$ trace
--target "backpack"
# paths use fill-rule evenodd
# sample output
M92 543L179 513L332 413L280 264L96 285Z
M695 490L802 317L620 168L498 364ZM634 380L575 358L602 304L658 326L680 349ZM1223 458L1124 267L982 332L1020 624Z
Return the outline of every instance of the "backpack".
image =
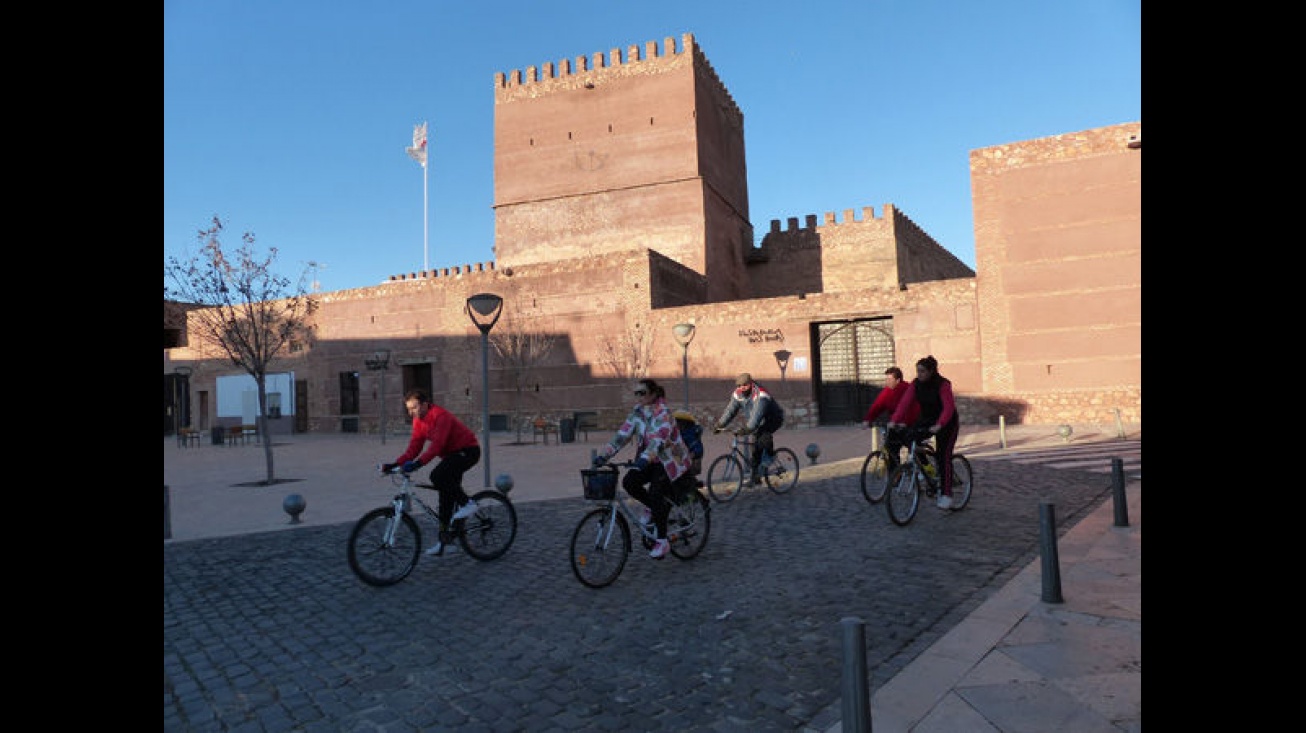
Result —
M677 411L674 416L681 439L689 450L692 458L691 474L696 476L701 473L704 448L702 441L702 428L697 423L692 414L684 411Z

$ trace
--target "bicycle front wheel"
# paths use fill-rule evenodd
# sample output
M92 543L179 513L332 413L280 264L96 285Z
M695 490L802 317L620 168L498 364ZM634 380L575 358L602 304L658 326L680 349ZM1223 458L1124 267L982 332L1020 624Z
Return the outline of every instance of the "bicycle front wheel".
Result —
M860 485L863 496L869 503L874 504L878 503L884 499L890 471L890 463L887 451L880 449L868 454L862 466L860 476Z
M707 489L713 500L723 503L729 502L736 498L743 489L744 476L743 465L731 454L719 456L710 466L707 475Z
M487 489L472 496L478 507L474 515L463 520L458 536L460 546L473 558L484 561L496 559L504 554L514 541L517 530L517 517L512 503L498 491Z
M406 513L400 513L396 519L394 506L374 509L363 516L353 527L347 542L347 554L349 566L357 576L367 584L380 587L389 586L399 582L409 575L418 562L421 545L421 535L416 521Z
M706 545L710 532L710 501L696 490L683 501L673 505L668 518L668 536L671 554L682 560L688 560L698 555Z
M629 527L624 518L615 514L610 507L591 509L575 527L570 544L570 560L573 573L583 585L593 588L602 588L614 582L621 573L631 550L631 536Z
M953 474L952 491L952 511L958 511L966 506L970 498L973 487L973 477L971 465L968 459L964 455L953 454L951 461Z
M776 494L783 494L789 492L796 484L799 477L800 467L796 454L790 449L781 447L775 450L775 454L764 475L767 486Z
M918 510L920 501L920 492L918 486L920 479L915 462L903 462L890 473L885 500L886 509L891 520L898 526L904 526L911 522Z

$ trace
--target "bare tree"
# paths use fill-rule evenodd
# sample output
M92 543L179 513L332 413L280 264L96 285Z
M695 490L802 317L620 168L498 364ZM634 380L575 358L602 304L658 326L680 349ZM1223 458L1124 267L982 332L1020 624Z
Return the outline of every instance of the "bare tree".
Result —
M187 324L188 338L225 356L236 366L245 370L256 381L258 404L257 422L265 452L267 476L264 486L276 483L272 445L268 431L266 381L271 365L294 346L307 346L314 334L310 319L315 304L305 292L307 270L302 274L295 292L289 292L290 280L272 272L277 250L270 247L266 256L256 255L254 234L245 232L232 260L224 251L220 238L225 225L215 216L210 227L199 232L200 253L183 261L171 256L165 260L165 297L199 306L189 312Z
M614 375L623 380L634 380L648 376L650 366L656 346L656 335L652 329L637 321L626 330L616 335L606 335L601 338L599 344L600 349L599 360L612 371Z
M521 439L522 396L526 386L534 381L536 369L552 351L560 339L557 333L546 330L540 319L526 316L522 308L515 304L505 315L500 328L489 335L489 339L498 360L514 390L512 419L519 443Z

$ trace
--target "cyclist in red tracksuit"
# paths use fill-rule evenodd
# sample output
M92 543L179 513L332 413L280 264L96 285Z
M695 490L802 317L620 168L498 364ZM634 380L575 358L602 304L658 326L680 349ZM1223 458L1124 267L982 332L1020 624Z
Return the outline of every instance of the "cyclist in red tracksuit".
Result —
M908 392L909 384L904 381L901 369L895 365L885 370L886 381L885 386L867 410L862 422L863 429L869 429L879 415L891 416L903 397ZM885 448L889 458L888 467L891 471L897 464L902 444L892 438L890 433L885 433ZM919 415L919 405L913 403L906 418L907 422L915 422Z

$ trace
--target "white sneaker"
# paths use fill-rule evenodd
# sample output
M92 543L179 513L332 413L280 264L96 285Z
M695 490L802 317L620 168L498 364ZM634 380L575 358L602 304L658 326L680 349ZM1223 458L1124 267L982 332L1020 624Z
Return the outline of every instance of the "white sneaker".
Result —
M423 552L425 556L441 555L444 548L444 546L441 542L437 541L430 547Z
M952 507L952 497L950 496L941 494L938 498L937 503L937 508L945 510L950 510Z
M669 552L670 546L668 539L658 539L649 554L650 557L654 559L661 559Z
M452 516L450 522L455 521L469 517L475 514L479 507L473 500L469 499L468 501L456 510Z

